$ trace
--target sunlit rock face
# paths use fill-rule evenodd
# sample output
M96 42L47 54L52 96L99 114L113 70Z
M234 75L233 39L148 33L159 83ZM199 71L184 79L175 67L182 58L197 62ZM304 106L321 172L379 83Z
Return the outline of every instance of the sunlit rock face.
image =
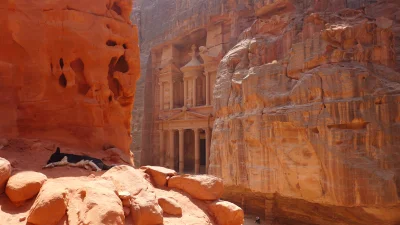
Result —
M78 1L72 0L38 1L14 0L16 1L1 1L0 6L0 89L0 135L38 138L56 140L67 144L100 150L104 144L114 145L128 153L131 140L130 131L130 124L136 81L139 77L139 53L136 27L131 25L129 16L132 8L132 1L122 0L101 0L94 3L88 0Z
M191 60L186 56L192 44L209 48L220 46L217 59L219 66L213 90L213 123L209 172L222 178L226 186L224 198L233 201L244 209L247 214L255 214L277 224L395 224L400 221L399 210L400 163L398 129L398 101L400 62L400 25L399 2L394 0L385 1L355 0L274 0L229 0L167 1L137 1L135 8L135 20L140 27L142 66L144 75L137 88L138 92L137 109L134 113L135 141L132 148L135 152L139 164L159 164L160 142L168 140L167 134L159 138L159 98L158 79L163 63L177 63L179 69ZM205 29L208 37L223 37L219 46L195 36ZM219 32L210 29L221 23L223 28Z
M213 97L216 118L213 130L209 173L223 178L225 185L229 187L225 195L248 211L256 212L267 217L270 221L290 222L299 221L308 224L395 224L399 222L400 168L399 103L400 83L400 51L399 47L400 33L400 2L396 1L346 1L287 1L254 1L255 13L258 17L252 25L240 35L237 45L226 54L219 66Z

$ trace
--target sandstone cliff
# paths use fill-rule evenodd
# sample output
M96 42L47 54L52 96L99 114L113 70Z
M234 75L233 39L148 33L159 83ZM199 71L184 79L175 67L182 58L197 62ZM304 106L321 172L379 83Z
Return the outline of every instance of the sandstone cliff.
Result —
M224 196L243 207L246 212L265 216L269 222L303 224L395 224L399 222L400 168L398 126L398 104L400 61L400 27L399 2L395 0L383 1L355 0L318 0L312 1L280 0L198 1L173 0L167 1L144 1L138 5L136 19L139 25L142 51L143 80L137 90L144 87L142 109L134 113L144 121L136 132L137 137L143 137L134 147L141 155L139 162L157 164L157 116L154 112L157 107L157 66L160 60L152 54L158 49L173 43L177 45L190 46L190 37L198 31L222 23L223 44L220 52L225 55L220 62L214 88L213 101L215 121L213 126L209 173L222 177L227 187ZM181 55L187 54L183 46Z
M231 187L225 196L243 204L245 210L264 212L271 221L297 221L319 224L395 224L399 222L400 202L399 132L400 54L399 44L400 36L400 1L379 1L375 3L358 5L359 1L317 1L308 5L301 1L261 1L254 10L258 17L251 26L241 34L238 44L227 53L220 63L214 93L216 119L213 130L210 173L222 177L226 185Z
M66 144L100 150L104 144L114 145L129 153L130 138L130 123L136 82L140 73L138 41L136 27L132 26L129 18L133 2L122 0L102 0L95 3L91 1L60 0L54 1L32 1L16 0L14 1L1 1L0 6L0 89L0 135L8 137L26 137L56 140Z

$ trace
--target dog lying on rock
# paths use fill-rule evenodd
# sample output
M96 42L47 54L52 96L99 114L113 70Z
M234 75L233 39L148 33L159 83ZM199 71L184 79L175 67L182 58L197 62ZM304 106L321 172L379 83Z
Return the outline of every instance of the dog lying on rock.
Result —
M76 167L82 167L89 170L101 171L102 170L108 170L115 166L116 165L109 166L105 164L102 160L95 158L93 158L88 156L84 156L71 154L61 153L59 147L57 147L57 149L55 153L53 153L48 161L46 166L42 167L45 168L52 168L56 166L64 166L68 165Z

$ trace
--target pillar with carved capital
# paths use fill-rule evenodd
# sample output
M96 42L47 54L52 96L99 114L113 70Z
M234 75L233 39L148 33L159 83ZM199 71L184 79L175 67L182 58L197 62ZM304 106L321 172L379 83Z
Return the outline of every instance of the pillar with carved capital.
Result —
M199 146L200 148L199 143L200 145L199 140L200 142L199 135L199 129L195 128L197 129L194 129L195 139L195 174L199 174L200 172L200 151Z
M207 72L204 73L206 77L206 104L207 106L210 105L210 74Z
M171 80L170 83L170 109L173 109L174 107L174 97L173 84L173 80Z
M197 93L196 89L197 91L196 84L196 78L195 78L192 80L193 84L193 106L191 107L196 107L197 101L196 103L197 99L196 99L197 97Z
M182 175L184 172L184 131L185 130L181 129L179 131L179 171Z
M164 108L164 92L163 83L158 84L160 85L160 110L163 110Z
M160 166L164 166L165 149L164 142L164 131L162 130L159 131L160 139L160 146L159 150L160 154Z
M174 169L174 151L175 147L174 138L174 130L170 129L172 130L169 130L169 148L167 152L168 157L167 158L168 168L173 169Z
M184 79L184 106L187 106L187 102L188 88L188 81Z
M211 138L211 132L210 128L205 128L204 131L205 129L206 141L206 173L208 173L209 163L210 152Z

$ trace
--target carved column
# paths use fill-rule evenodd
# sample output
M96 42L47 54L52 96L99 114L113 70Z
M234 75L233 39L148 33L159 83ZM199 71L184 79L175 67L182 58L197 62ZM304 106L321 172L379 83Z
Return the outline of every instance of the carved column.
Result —
M185 130L181 129L179 131L179 171L182 175L184 172L184 131Z
M197 102L196 101L197 96L196 85L196 76L193 80L193 106L191 107L196 107Z
M186 80L184 80L184 106L187 106L187 102L188 88L188 81Z
M160 166L164 166L164 161L165 153L164 148L165 150L164 143L164 132L163 130L159 130L160 140Z
M173 87L173 83L174 83L172 79L170 82L170 109L173 109L174 107L174 96Z
M174 130L170 129L172 130L169 130L169 141L168 158L168 168L173 169L174 169L174 147L175 149L174 140Z
M199 143L199 129L195 128L197 129L194 129L195 139L195 174L199 174L200 170L200 151L199 146L200 148Z
M211 132L210 128L205 128L206 148L206 173L208 173L209 163L210 152L211 138Z
M163 83L160 83L160 110L163 110L164 108L164 92Z
M207 106L210 105L210 80L209 82L210 78L209 80L210 74L207 72L205 72L206 80L206 104Z

